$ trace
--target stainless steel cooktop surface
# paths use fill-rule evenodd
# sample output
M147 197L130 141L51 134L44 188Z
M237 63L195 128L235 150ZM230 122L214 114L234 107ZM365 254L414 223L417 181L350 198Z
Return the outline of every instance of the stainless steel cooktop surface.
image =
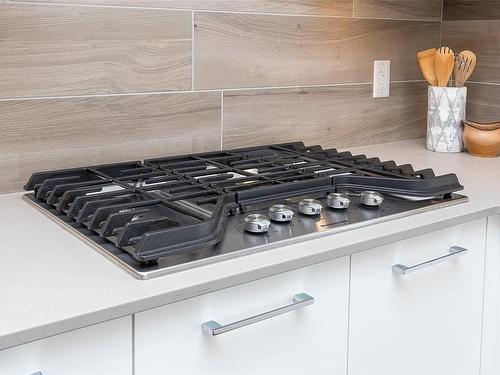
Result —
M333 210L326 206L326 197L317 199L324 205L320 215L314 216L306 216L298 213L298 198L286 199L281 202L293 208L294 214L290 222L272 222L267 233L251 233L245 230L244 218L248 215L237 215L229 216L222 240L218 244L199 249L191 252L174 254L159 259L157 263L145 264L138 261L112 244L86 228L79 225L48 205L37 201L33 194L26 194L25 199L53 219L85 241L95 249L129 272L135 277L141 279L148 279L215 262L265 250L272 245L286 245L292 239L296 239L305 235L320 232L332 233L332 245L336 240L334 234L344 231L374 224L466 202L467 197L454 193L449 199L435 199L412 201L386 195L382 207L376 208L367 208L359 203L359 196L349 195L351 202L348 208L344 210ZM268 210L260 209L248 213L258 213L266 215Z
M454 173L436 176L431 169L414 170L410 164L399 165L395 162L314 146L307 147L301 142L291 143L116 163L34 173L25 185L27 201L77 235L107 257L141 280L286 244L319 232L334 233L463 202L468 198L455 193L463 189Z

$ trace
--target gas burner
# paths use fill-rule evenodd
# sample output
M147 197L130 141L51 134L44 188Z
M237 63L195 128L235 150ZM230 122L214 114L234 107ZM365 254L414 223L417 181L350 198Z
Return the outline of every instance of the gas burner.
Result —
M327 204L330 208L337 209L345 209L349 206L350 200L346 194L342 193L332 193L327 196Z
M384 198L380 193L373 191L364 191L360 193L361 204L371 207L378 207L383 203L384 199Z
M264 233L268 231L270 225L270 221L267 216L259 214L251 214L247 216L246 216L244 220L245 224L245 230L249 232L256 233Z
M321 212L322 208L322 204L318 200L306 198L301 200L298 205L299 205L299 212L305 215L319 215Z
M276 204L278 205L274 205L269 208L269 216L273 221L282 222L287 222L291 221L294 213L291 207L290 207L286 205Z
M263 249L267 246L322 231L342 229L333 224L345 218L349 224L341 226L343 230L366 224L372 219L387 220L464 201L465 197L453 193L463 188L454 173L438 176L429 168L416 170L409 164L399 165L393 161L317 146L307 147L301 142L164 157L145 160L86 166L55 171L34 172L24 188L29 191L25 199L138 278L149 278ZM363 204L350 204L347 210L339 211L347 201L339 194L328 194L335 191L350 195L349 191L365 192L359 195ZM303 215L322 215L321 223L305 219L289 224L294 212L284 202ZM267 235L244 235L243 230ZM270 229L271 221L284 223ZM322 204L333 207L322 212ZM376 210L383 200L384 210Z

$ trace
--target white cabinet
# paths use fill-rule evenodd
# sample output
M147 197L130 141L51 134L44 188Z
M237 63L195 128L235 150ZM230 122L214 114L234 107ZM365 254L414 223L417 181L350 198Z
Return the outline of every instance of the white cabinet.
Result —
M160 374L253 374L346 374L347 353L349 267L349 257L344 257L320 264L270 277L136 314L135 319L135 375ZM315 298L315 303L259 322L257 317L254 323L216 336L210 336L202 332L201 323L213 320L223 325L235 322L291 304L291 297L299 293L306 293Z
M44 375L102 375L253 374L403 375L408 374L458 375L463 374L499 375L500 370L500 216L478 220L337 259L225 289L136 314L132 325L132 316L118 319L0 351L0 375L28 375L39 371ZM211 322L207 329L202 331L202 323Z
M479 374L480 362L481 330L486 218L471 222L352 255L351 264L351 291L349 345L349 375L391 374L468 374ZM445 256L451 246L460 246L469 250L464 254L447 257L437 264L432 263L412 273L402 275L392 271L392 265L399 264L410 266Z
M69 332L8 349L0 351L0 375L27 375L39 372L44 375L132 375L132 321L130 316L98 324L85 328Z
M483 332L482 355L481 372L482 375L496 375L500 374L500 280L500 216L488 217L485 277Z

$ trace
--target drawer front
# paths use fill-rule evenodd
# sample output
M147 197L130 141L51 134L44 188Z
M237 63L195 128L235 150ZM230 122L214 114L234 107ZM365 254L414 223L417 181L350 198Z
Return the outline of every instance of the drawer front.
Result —
M59 375L132 375L132 320L129 316L43 339L26 344L0 351L0 375L28 375L32 374Z
M500 308L500 216L493 216L488 218L487 243L486 255L484 305L483 322L481 375L495 375L500 374Z
M485 254L485 219L475 221L352 255L351 267L351 294L349 350L349 374L374 374L479 374L483 286ZM414 271L404 273L400 270Z
M136 314L135 319L135 375L159 374L345 374L347 361L348 292L349 278L349 259L345 257L298 270L274 276ZM212 336L202 331L202 322L216 321L223 329L210 332L218 335ZM314 303L307 305L307 298L292 301L292 296L305 292L314 298ZM265 315L271 311L272 317ZM285 305L290 311L284 311Z

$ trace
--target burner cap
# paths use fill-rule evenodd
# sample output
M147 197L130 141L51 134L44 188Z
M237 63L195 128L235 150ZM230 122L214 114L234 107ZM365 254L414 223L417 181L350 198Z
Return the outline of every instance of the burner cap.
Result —
M322 204L318 200L312 199L303 199L298 203L300 213L304 214L305 215L319 215L321 212L322 208Z
M360 195L361 203L367 206L373 207L377 207L381 205L384 199L382 195L380 193L373 191L364 191L360 193Z
M286 205L276 204L278 205L274 205L269 208L269 216L272 220L280 222L286 222L291 221L294 213L291 207L290 207Z
M245 226L245 230L254 233L264 233L268 231L270 224L270 222L267 216L259 214L250 214L244 218Z
M350 201L347 195L343 193L332 193L327 196L327 205L332 208L335 209L344 209L348 207L350 202Z

